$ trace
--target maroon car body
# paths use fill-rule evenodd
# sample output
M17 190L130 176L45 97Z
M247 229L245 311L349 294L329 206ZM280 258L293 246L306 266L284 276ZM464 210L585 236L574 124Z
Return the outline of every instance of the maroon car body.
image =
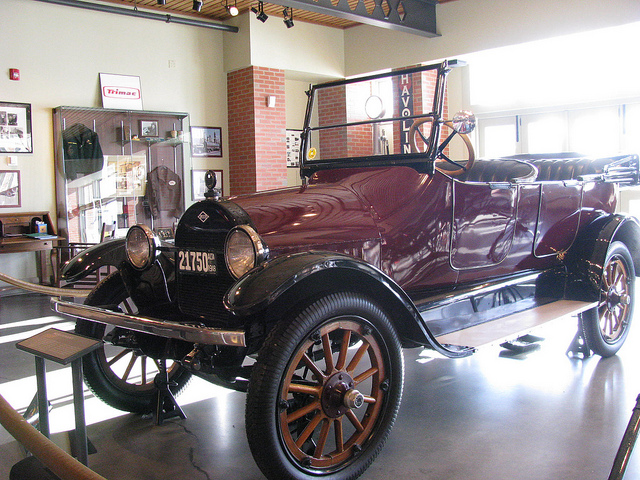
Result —
M262 193L234 199L249 215L274 256L296 252L302 249L331 251L361 258L380 269L407 291L435 288L511 274L529 269L545 269L557 263L557 253L568 251L580 230L604 213L614 213L616 204L616 185L611 183L567 185L563 182L530 182L507 185L503 183L465 182L436 171L433 175L418 172L410 167L380 167L317 172L304 187ZM504 169L508 169L508 161L503 159Z
M402 347L427 347L449 357L470 356L481 343L515 339L538 324L538 320L578 314L578 336L586 354L614 355L626 338L632 316L635 272L640 270L640 226L634 218L616 212L619 185L638 185L639 160L636 154L594 159L575 154L525 155L477 161L468 136L474 120L468 112L446 119L446 76L458 63L448 62L315 86L310 90L301 147L302 186L222 199L215 194L215 176L209 174L207 198L189 207L179 221L172 244L162 244L147 226L131 227L126 239L113 240L91 248L69 262L63 276L71 282L106 264L119 269L96 288L84 305L56 300L55 310L78 317L77 332L105 340L105 347L85 357L85 379L98 396L117 408L139 412L155 411L160 422L167 413L163 395L181 390L192 372L222 386L248 392L246 426L253 455L266 477L279 479L356 478L368 467L382 447L397 414L403 387ZM161 367L155 379L147 378L146 357ZM141 377L135 381L130 372L140 364ZM536 313L534 322L522 312Z

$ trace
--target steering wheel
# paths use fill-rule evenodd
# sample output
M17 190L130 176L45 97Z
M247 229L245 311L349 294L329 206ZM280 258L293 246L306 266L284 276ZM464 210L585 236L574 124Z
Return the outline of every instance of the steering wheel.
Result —
M473 166L475 159L475 153L471 142L468 135L456 132L451 121L447 121L442 124L452 130L447 137L437 148L435 159L435 168L448 175L457 176L469 171ZM421 153L418 147L416 133L426 145L425 152L429 147L429 140L421 131L419 127L424 124L433 122L433 118L421 118L415 120L411 126L409 132L409 137L411 140L411 149L412 153ZM459 135L463 142L467 150L468 158L465 160L452 160L445 152L446 148L456 135ZM451 168L452 165L458 168Z

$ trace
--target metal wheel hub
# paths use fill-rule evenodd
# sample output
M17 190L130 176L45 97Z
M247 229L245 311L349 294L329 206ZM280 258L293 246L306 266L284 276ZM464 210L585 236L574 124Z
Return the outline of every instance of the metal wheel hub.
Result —
M607 293L606 297L607 309L612 310L619 305L626 306L631 303L631 297L627 294L618 292L614 285L612 286Z
M322 389L321 402L324 413L330 418L337 418L345 414L351 409L361 407L364 403L364 397L359 391L354 388L355 384L351 376L345 372L338 372L327 379Z

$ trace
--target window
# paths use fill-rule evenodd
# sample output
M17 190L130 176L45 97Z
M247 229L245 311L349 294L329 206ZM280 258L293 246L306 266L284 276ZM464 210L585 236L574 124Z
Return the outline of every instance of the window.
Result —
M601 156L612 155L620 152L620 138L622 133L618 111L618 107L607 107L603 108L588 109L569 112L569 150L592 156Z
M478 122L478 126L480 149L480 156L483 158L496 158L511 155L518 153L516 117L503 117L501 118L487 119Z
M563 113L550 113L546 114L529 115L521 117L521 124L520 128L522 135L523 151L534 154L566 151L567 147L567 137L566 118Z
M479 157L492 158L520 153L540 154L544 153L573 152L595 157L631 153L640 154L640 103L580 109L563 111L489 118L478 118L478 135Z

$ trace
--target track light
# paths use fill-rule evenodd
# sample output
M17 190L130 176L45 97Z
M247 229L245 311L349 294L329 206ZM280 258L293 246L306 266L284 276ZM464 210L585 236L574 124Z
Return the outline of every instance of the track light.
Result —
M203 0L193 0L193 7L192 7L194 11L200 12L202 8L203 4Z
M263 1L261 0L258 3L258 8L254 7L251 8L251 11L256 14L256 18L260 21L264 23L268 19L268 15L264 12L263 7Z
M239 14L239 10L237 6L237 0L234 0L234 4L233 5L229 5L227 0L225 0L225 7L228 12L231 16L236 16Z
M166 0L157 0L157 5L164 5L166 4Z
M284 20L283 21L287 27L288 28L290 28L294 26L293 17L293 9L288 7L285 7L283 11Z

